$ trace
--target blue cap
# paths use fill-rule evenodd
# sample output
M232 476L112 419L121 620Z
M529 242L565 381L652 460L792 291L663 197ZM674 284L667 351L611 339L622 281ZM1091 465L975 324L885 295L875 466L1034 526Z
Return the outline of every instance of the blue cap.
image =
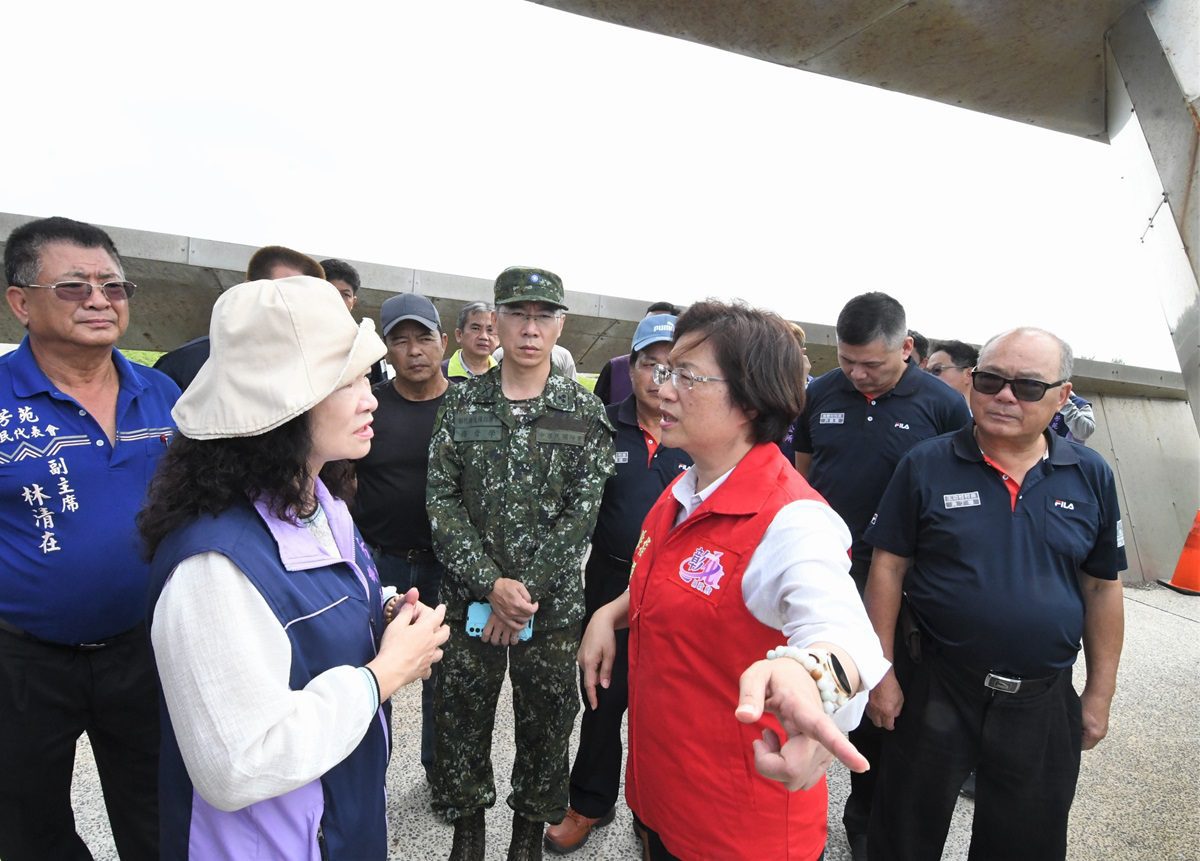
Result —
M676 316L668 314L656 314L644 318L637 326L632 343L632 349L638 351L645 349L649 345L659 342L673 342Z

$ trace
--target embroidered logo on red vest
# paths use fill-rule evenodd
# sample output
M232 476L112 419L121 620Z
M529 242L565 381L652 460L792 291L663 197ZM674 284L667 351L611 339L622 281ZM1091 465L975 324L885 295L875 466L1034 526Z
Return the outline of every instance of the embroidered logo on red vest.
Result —
M723 551L714 551L699 547L679 565L679 576L685 583L689 583L692 587L706 595L711 595L714 589L719 589L719 581L726 573L720 562Z

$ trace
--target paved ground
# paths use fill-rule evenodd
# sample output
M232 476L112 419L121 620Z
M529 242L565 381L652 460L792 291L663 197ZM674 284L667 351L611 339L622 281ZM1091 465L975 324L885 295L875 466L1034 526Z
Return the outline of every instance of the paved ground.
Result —
M1071 822L1068 858L1072 861L1197 861L1200 857L1200 672L1200 598L1183 596L1155 585L1126 588L1126 642L1109 737L1095 750L1085 754ZM429 795L418 761L419 687L413 686L396 696L396 756L389 775L391 859L439 859L448 856L452 831L429 811ZM80 741L74 797L78 826L99 861L117 858L110 836L87 739ZM508 790L506 777L512 762L511 706L506 691L496 732L494 750L501 802L488 814L489 858L503 858L510 831L510 812L502 802ZM619 804L619 817L572 857L585 861L639 857L627 809ZM839 764L830 774L830 836L827 858L832 861L850 858L840 824L840 809L848 789L847 773ZM965 859L970 835L972 803L960 798L944 859ZM1078 668L1076 681L1082 685L1083 668Z

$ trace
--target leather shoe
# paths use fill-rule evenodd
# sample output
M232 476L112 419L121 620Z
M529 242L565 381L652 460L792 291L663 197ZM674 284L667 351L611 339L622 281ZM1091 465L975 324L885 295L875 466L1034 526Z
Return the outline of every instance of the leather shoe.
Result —
M558 854L569 854L585 844L593 829L602 827L612 822L615 815L615 807L599 818L592 818L584 816L572 808L569 808L562 822L548 827L544 837L544 845L551 851Z

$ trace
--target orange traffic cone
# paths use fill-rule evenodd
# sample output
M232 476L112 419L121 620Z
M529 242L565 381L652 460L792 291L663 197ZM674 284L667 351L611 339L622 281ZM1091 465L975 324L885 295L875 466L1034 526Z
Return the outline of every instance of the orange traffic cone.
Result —
M1200 595L1200 512L1198 512L1186 539L1171 581L1157 580L1161 584L1185 595Z

